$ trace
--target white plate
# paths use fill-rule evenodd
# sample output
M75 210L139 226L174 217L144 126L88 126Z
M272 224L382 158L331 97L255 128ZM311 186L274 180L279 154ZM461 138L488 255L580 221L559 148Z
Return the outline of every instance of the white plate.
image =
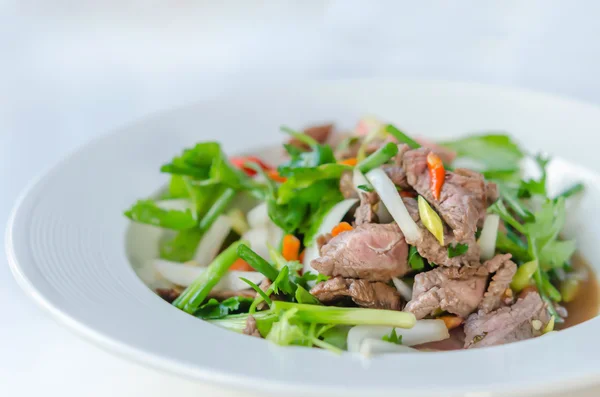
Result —
M347 354L339 356L315 349L276 347L262 340L225 331L172 308L151 292L134 273L125 253L125 238L128 222L121 214L134 201L153 192L166 183L168 177L158 172L159 166L196 141L218 139L230 154L282 141L277 128L283 123L297 128L306 123L331 120L346 128L367 112L391 121L410 133L439 138L486 130L509 131L527 148L542 149L588 168L557 160L551 165L550 186L556 190L570 179L584 180L588 186L586 196L570 211L569 232L577 236L581 252L598 266L600 225L598 179L591 170L597 171L597 133L600 128L600 109L577 102L519 90L469 84L436 82L354 81L294 85L276 90L266 90L225 100L197 104L152 116L93 142L76 152L37 181L21 198L9 222L6 243L11 267L21 286L58 319L92 341L123 356L179 374L240 389L295 395L363 396L368 395L463 395L470 392L533 393L584 385L600 374L600 345L596 340L600 332L600 319L596 318L571 329L528 341L493 348L426 354L387 355L365 362Z

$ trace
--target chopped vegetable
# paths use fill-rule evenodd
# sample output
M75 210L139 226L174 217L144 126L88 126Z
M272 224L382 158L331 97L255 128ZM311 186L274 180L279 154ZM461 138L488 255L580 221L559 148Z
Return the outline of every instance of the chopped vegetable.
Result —
M295 293L295 298L297 302L302 304L321 305L321 302L308 291L304 288L302 286L298 286Z
M421 231L410 215L398 193L395 186L383 170L377 168L370 171L366 176L367 178L379 195L382 201L392 216L399 226L405 236L406 240L409 244L414 244L421 237Z
M363 191L369 193L367 192L372 192L375 190L369 185L358 185L357 188Z
M247 262L254 269L262 274L270 280L275 280L280 273L270 264L264 259L253 251L246 245L244 243L236 245L236 251L240 258Z
M501 171L513 173L520 171L519 162L524 155L519 147L508 135L496 134L475 135L451 141L440 142L439 144L448 148L456 152L458 158L468 158L477 161L481 164L482 170L491 171Z
M247 166L247 163L254 163L261 167L265 171L273 168L262 161L262 160L257 157L253 156L245 156L241 157L232 157L228 160L236 167L244 171L247 175L252 176L256 175L257 173L255 170Z
M224 242L231 230L231 220L226 216L220 214L204 235L197 248L193 259L201 265L205 266L215 258L219 252Z
M511 287L514 291L518 293L530 284L532 280L534 274L538 268L538 264L537 260L533 260L523 264L519 266L515 274L511 283Z
M560 283L560 293L564 302L568 303L573 301L577 295L579 291L581 286L581 282L577 279L572 277L568 277Z
M194 314L194 316L207 320L212 319L217 319L222 318L229 314L242 311L247 311L252 302L252 298L247 298L235 296L227 299L220 302L215 299L211 299L206 303L200 306L200 307Z
M210 323L235 332L242 333L246 327L246 323L249 316L248 312L247 313L230 315L219 319L209 321ZM278 316L273 312L269 310L253 313L252 315L256 321L258 330L263 337L268 334L273 324L277 319Z
M197 222L191 210L188 209L184 211L174 210L166 210L161 208L152 200L140 200L123 214L133 221L174 230L185 230L190 229L196 226Z
M365 173L387 162L398 153L398 146L390 142L383 146L363 160L359 162L356 166L360 171L360 172Z
M439 317L444 323L447 329L451 330L460 326L464 321L464 319L460 317L453 315L444 315Z
M291 261L298 260L300 247L300 240L293 235L289 234L284 236L283 240L282 253L283 256L286 260Z
M499 216L496 214L488 214L485 219L483 227L481 233L477 242L480 248L481 254L480 252L481 260L483 261L491 259L494 255L496 250L496 245L500 220Z
M582 183L577 183L558 194L555 198L555 200L561 197L566 199L581 192L585 189L585 185Z
M409 301L412 299L412 287L410 286L402 280L396 277L392 277L392 281L394 285L404 300Z
M353 167L357 165L358 163L358 162L357 158L350 158L337 162L340 164L351 166Z
M283 183L287 181L287 178L280 175L278 171L274 169L267 171L267 176L272 180L276 182Z
M420 352L417 349L410 347L402 345L389 343L386 341L368 338L361 343L358 353L367 358L369 358L375 355L383 354L388 353L411 353Z
M551 332L554 330L555 322L555 317L553 316L551 316L549 321L544 328L542 332L544 334Z
M297 317L303 321L314 323L328 324L355 325L361 324L386 325L403 328L410 328L414 326L416 319L412 313L390 310L321 306L293 303L281 301L275 301L272 308L276 313L286 310L297 309Z
M345 222L340 222L339 224L334 227L331 231L331 235L334 237L344 232L353 230L353 228L349 223Z
M453 246L449 244L447 249L448 255L448 257L451 258L459 256L465 254L468 250L469 247L468 244L457 243Z
M231 223L231 227L235 233L241 236L242 235L249 230L250 226L246 220L246 215L239 209L235 208L228 211L227 216Z
M392 330L390 334L388 335L384 335L381 340L391 343L401 345L402 343L402 335L398 336L394 327Z
M438 214L434 211L426 200L422 196L418 196L418 205L419 213L421 220L423 224L439 242L443 247L444 243L444 235L443 224Z
M189 313L194 313L199 307L212 289L227 272L229 268L237 258L238 247L243 246L243 241L239 241L234 243L219 255L193 283L185 289L177 299L173 303L173 305Z
M435 319L417 320L413 327L408 329L395 327L397 335L402 337L402 342L404 346L412 346L448 339L450 336L447 328L443 320ZM351 352L359 352L362 344L366 339L374 339L381 340L382 337L391 333L392 327L388 326L368 325L359 325L350 329L347 340L348 350Z
M411 149L415 149L421 147L421 145L394 126L389 123L385 128L386 132L391 135L400 143L404 143L408 145Z
M408 262L410 266L413 270L419 271L424 269L425 265L424 260L419 254L415 246L410 246L409 251L408 258Z
M430 181L430 189L436 201L440 199L441 190L445 180L445 169L442 161L439 156L434 153L435 152L430 152L427 156L427 164L429 173Z
M232 271L255 271L253 267L249 265L246 261L240 258L239 258L230 266L229 270Z

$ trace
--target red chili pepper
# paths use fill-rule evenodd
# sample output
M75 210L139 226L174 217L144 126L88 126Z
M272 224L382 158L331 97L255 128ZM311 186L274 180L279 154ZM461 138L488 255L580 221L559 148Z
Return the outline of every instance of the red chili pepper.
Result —
M244 171L247 175L252 176L256 175L256 171L250 168L245 166L245 164L250 162L255 163L260 166L263 170L267 171L272 169L272 167L265 163L257 157L253 156L242 156L238 157L232 157L228 160L236 167Z
M439 201L441 190L445 180L445 171L443 163L439 156L432 152L427 155L427 163L429 172L430 180L430 189L435 199Z

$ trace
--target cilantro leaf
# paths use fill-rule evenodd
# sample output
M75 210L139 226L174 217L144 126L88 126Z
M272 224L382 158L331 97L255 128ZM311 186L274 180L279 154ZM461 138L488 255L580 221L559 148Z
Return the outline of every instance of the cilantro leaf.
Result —
M502 172L506 175L510 175L514 172L519 170L519 166L511 166L507 167L507 164L511 165L516 164L523 158L524 154L517 144L507 134L482 134L480 135L474 135L451 141L440 142L439 144L456 152L458 158L468 158L477 162L481 165L481 169L489 171Z
M448 246L448 258L452 258L465 254L468 250L469 246L466 244L458 243L453 246L451 245Z
M197 228L190 229L178 232L175 236L162 240L159 249L161 258L167 260L178 262L185 262L192 259L203 235L203 233Z
M424 259L420 256L415 246L410 246L408 257L408 262L411 268L418 271L423 270L425 267Z
M308 291L304 288L302 286L298 286L295 294L295 298L296 302L305 304L322 305L321 302Z
M161 208L152 200L139 200L128 210L123 214L133 221L178 231L190 229L196 226L197 221L191 210L182 211L176 210L168 210Z
M541 176L539 180L529 179L531 180L522 180L519 187L518 192L518 197L522 198L526 198L535 195L547 196L546 179L547 181L547 166L550 161L550 158L538 153L534 159L541 171Z
M194 314L194 316L204 319L217 319L227 316L225 315L241 312L245 312L250 306L253 300L252 298L234 296L220 302L215 299L214 298L203 304Z
M381 340L388 342L400 345L402 344L402 335L398 336L395 330L395 328L392 328L392 332L388 335L384 335Z
M358 185L357 188L366 192L373 192L374 190L374 188L372 186L368 185Z
M541 250L539 256L539 260L542 266L542 269L546 271L555 268L563 266L563 264L569 260L576 250L576 244L575 240L567 240L563 241L552 241L546 244Z

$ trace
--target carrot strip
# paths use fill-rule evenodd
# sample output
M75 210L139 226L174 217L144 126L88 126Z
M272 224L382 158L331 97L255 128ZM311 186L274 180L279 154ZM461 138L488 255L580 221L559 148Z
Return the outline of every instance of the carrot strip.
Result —
M432 152L427 155L427 163L429 171L430 181L430 189L435 199L439 201L441 190L445 180L445 169L442 161L439 156Z
M348 231L353 230L353 228L349 223L345 222L341 222L332 229L331 233L333 237L334 237L341 233Z
M464 320L460 317L452 315L443 315L445 316L441 316L438 318L443 320L448 330L450 330L456 328L462 324Z
M282 249L282 254L285 259L289 261L293 261L298 260L299 256L300 244L300 240L293 235L289 234L284 236L283 240Z
M302 263L304 262L305 250L302 250L302 251L299 256L298 260Z
M287 178L280 175L276 169L271 169L266 172L268 177L273 180L277 182L283 183L287 181Z
M346 160L339 161L339 164L351 166L356 166L358 162L357 158L347 158L349 159L344 159Z
M240 258L239 258L230 266L229 271L255 271L247 262Z

